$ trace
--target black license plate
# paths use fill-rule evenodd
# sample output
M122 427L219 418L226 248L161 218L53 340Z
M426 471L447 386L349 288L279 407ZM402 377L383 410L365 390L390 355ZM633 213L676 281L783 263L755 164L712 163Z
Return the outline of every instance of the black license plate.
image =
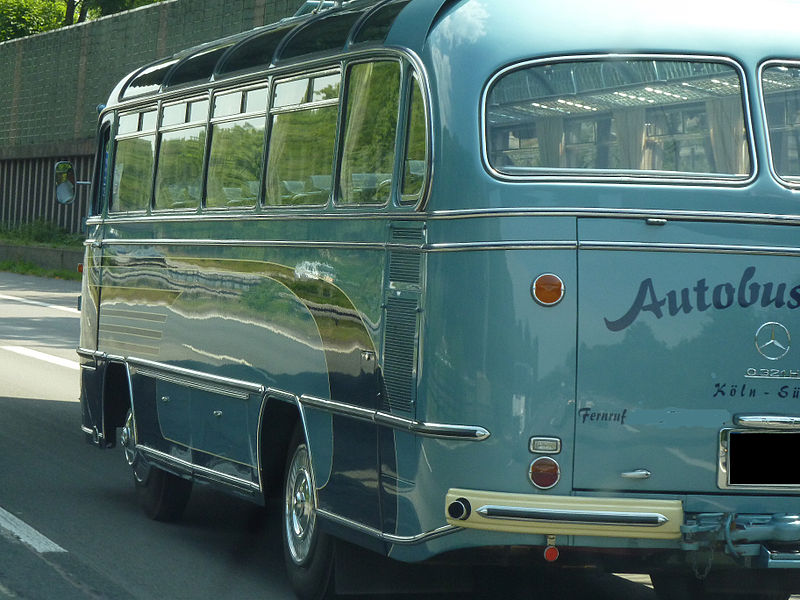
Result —
M772 433L730 432L728 443L728 472L730 485L793 485L800 486L800 461L797 457L800 453L800 433Z

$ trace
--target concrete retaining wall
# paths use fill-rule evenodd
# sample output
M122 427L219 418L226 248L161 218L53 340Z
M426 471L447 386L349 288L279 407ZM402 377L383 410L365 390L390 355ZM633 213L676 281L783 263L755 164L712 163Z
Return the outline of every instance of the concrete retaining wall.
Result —
M12 260L29 262L47 269L59 269L71 271L75 271L78 264L83 262L84 256L83 250L77 249L69 249L10 245L0 244L0 261Z

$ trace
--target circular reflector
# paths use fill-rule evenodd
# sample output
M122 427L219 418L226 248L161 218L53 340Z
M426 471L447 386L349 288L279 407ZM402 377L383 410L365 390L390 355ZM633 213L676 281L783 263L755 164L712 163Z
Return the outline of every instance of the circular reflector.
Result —
M554 562L558 559L560 555L560 551L554 546L547 546L544 551L544 559L548 562Z
M533 282L531 286L531 293L533 298L542 305L547 306L552 306L560 302L564 295L565 289L563 281L557 275L550 273L546 273L538 276Z
M552 457L539 457L531 463L529 471L529 477L534 486L540 489L549 489L556 485L560 479L560 468L558 463Z

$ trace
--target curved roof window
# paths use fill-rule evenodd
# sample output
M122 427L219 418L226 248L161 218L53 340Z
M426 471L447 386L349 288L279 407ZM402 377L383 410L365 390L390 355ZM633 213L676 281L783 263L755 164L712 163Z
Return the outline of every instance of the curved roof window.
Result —
M395 19L410 0L398 0L386 4L376 10L365 19L354 36L352 41L352 45L374 43L380 44L384 42Z
M306 25L298 28L294 34L290 37L277 58L281 60L287 60L324 52L341 51L348 39L350 30L363 14L363 10L354 10L338 11L334 14L323 16L310 22Z
M210 80L215 66L224 53L232 44L227 45L196 53L183 59L171 73L165 83L165 87L169 87Z
M126 86L121 94L121 98L124 99L157 92L160 88L167 74L178 61L178 59L170 59L170 60L147 67L134 77Z
M221 61L216 71L220 75L225 75L236 72L258 68L268 68L272 62L273 56L278 46L283 40L288 32L295 27L291 25L268 30L250 37L233 47L227 55Z

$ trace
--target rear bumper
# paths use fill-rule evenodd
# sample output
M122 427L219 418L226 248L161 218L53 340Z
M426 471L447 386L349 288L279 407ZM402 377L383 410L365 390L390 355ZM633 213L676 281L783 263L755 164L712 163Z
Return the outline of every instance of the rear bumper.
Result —
M461 527L501 532L547 535L568 535L658 539L679 539L684 518L682 502L677 500L641 499L530 495L454 488L449 490L446 498L445 511L448 523Z
M762 514L708 513L685 513L682 501L669 499L554 496L508 493L454 488L448 491L444 507L448 523L456 527L499 533L531 534L541 536L578 536L612 538L631 538L672 541L674 549L684 556L683 560L702 555L704 561L712 561L717 550L717 558L728 564L761 569L800 569L800 516L784 513ZM586 549L593 545L583 540L579 545ZM605 545L598 542L597 550Z

